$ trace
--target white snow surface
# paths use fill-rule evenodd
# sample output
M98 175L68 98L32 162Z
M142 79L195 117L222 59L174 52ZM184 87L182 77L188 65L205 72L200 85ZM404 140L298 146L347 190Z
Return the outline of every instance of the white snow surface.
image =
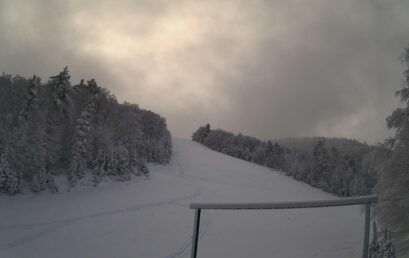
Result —
M163 258L190 257L191 237L193 229L194 211L187 207L192 202L262 202L334 199L335 197L269 169L213 151L197 143L182 139L173 139L174 150L171 164L164 166L150 164L151 178L146 180L135 180L121 183L117 182L93 188L55 194L47 193L38 195L0 196L0 257L9 258L81 257L88 258L119 257ZM362 248L364 217L359 206L287 210L224 210L202 211L201 232L198 248L198 257L245 258L275 257L279 258L314 257L332 258L343 257L360 257Z

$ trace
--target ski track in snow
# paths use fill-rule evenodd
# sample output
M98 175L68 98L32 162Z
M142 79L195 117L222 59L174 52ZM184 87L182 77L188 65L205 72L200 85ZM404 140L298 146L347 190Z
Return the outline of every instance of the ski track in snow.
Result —
M85 220L92 219L119 214L130 213L145 209L158 207L164 205L175 205L182 206L188 208L184 205L178 205L178 202L187 200L192 199L200 195L201 191L200 187L196 187L198 188L192 193L181 197L159 202L149 203L137 205L129 207L123 209L119 209L107 211L71 218L60 220L29 224L22 224L5 226L1 226L0 230L4 230L22 228L36 227L43 226L52 226L51 228L43 230L35 234L10 242L6 244L0 245L0 250L4 250L15 247L25 244L54 232L59 229L70 224ZM174 177L184 183L186 183L186 180L180 179L182 178Z
M170 254L164 257L165 258L173 258L184 257L188 255L192 244L193 235L187 239L179 248ZM210 214L203 213L203 214L200 225L199 238L200 239L205 235L207 231L211 224L211 218Z
M2 220L11 224L0 226L0 233L6 234L9 232L14 239L4 238L0 245L0 256L10 254L14 257L22 257L14 254L19 254L21 249L30 250L38 244L33 241L43 238L46 242L50 235L66 227L79 222L106 217L143 211L165 206L170 207L179 207L187 211L189 203L195 200L214 200L220 197L229 199L233 197L233 201L249 196L251 201L254 195L255 201L264 196L270 197L270 193L275 193L272 198L281 193L286 193L278 196L279 200L289 198L326 198L326 194L309 186L295 181L265 168L210 151L200 145L183 140L177 140L176 145L180 145L174 151L170 164L166 166L155 166L152 170L152 181L153 191L148 191L150 187L145 190L129 191L131 186L125 186L125 193L144 193L146 190L148 194L162 193L161 188L170 185L174 190L163 192L159 200L143 203L132 204L127 201L118 203L122 206L98 212L97 210L88 214L73 216L76 212L66 218L56 216L56 220L46 220L33 223L18 223L9 216L9 220ZM139 254L138 249L130 249L138 253L129 253L127 257L136 257L181 258L189 255L192 242L193 216L182 223L184 233L176 234L172 244L167 245L166 250L152 253L148 252L143 255ZM238 224L229 224L231 220L225 220L221 217L213 218L214 228L209 231L212 225L211 213L202 212L199 235L199 240L208 234L202 241L209 241L216 235L223 232L219 225L228 225L231 231L232 226L239 227L236 236L240 239L244 232L256 246L260 239L253 238L254 232L251 228L241 229L243 221L238 220ZM356 250L345 245L347 239L351 242L355 241L340 235L341 245L333 245L332 251L339 252L332 257L352 257ZM158 215L163 214L161 209L147 214L156 214L154 220L146 219L156 224L158 219L168 221L163 225L168 225L170 221L176 221L172 214ZM282 221L279 214L277 224L269 224L269 237L276 237L272 234L274 229L287 231L286 222L281 226ZM321 257L322 247L311 251L306 257ZM307 236L312 232L307 226L303 231L296 229L289 229ZM308 224L316 220L309 215L302 219ZM236 257L247 257L245 248L243 253L236 253ZM287 251L282 251L281 253L277 253L278 257L287 257ZM114 190L113 196L110 200L115 201L119 196ZM102 200L99 193L90 200ZM110 257L108 253L99 253L103 256L92 256L95 257ZM259 253L259 257L271 257L266 253ZM269 247L264 241L259 245L263 248ZM248 174L247 170L254 170L254 177ZM59 253L49 253L50 257L55 257ZM294 217L289 216L286 220L291 221L298 216ZM212 242L217 251L224 252ZM66 230L62 230L61 236L66 236ZM326 238L321 239L327 246L331 241L326 243ZM131 239L129 235L123 235L124 239ZM264 231L264 227L260 227L257 232ZM179 230L178 225L170 230ZM0 209L8 207L6 202ZM159 208L174 212L173 208L169 209ZM186 216L185 212L175 214ZM202 253L210 252L204 248ZM244 212L238 216L247 216ZM166 197L170 193L169 198L162 198L162 195ZM330 210L327 215L333 216ZM280 241L280 238L275 238L275 241ZM162 230L160 225L157 230ZM75 197L75 203L79 202ZM47 256L34 256L38 257L49 257ZM291 227L292 222L287 225ZM236 169L238 174L236 179ZM288 186L292 190L287 190ZM31 222L22 217L27 222ZM99 226L99 222L94 222ZM171 231L162 231L168 233ZM280 246L276 246L280 250Z
M173 258L184 257L188 255L192 244L193 238L193 233L179 248L170 254L167 255L163 258ZM192 177L186 177L179 160L177 156L177 151L173 155L173 160L176 162L177 170L180 173L176 177L191 185L194 185L199 193L197 196L193 196L191 199L200 196L202 192L201 187L188 180ZM211 224L211 215L207 213L203 213L203 215L200 224L199 239L201 239L206 233ZM181 206L184 207L189 208L187 205L179 204L174 203L173 205ZM192 224L193 226L193 219Z
M201 189L199 188L192 193L178 198L158 202L141 204L129 207L122 209L111 210L77 217L60 220L43 222L30 224L21 224L4 226L0 226L0 230L1 230L32 227L43 226L55 224L68 224L88 219L103 217L105 216L118 214L129 213L149 208L158 207L158 206L167 205L194 198L201 194Z
M45 226L51 226L48 228L40 231L35 234L27 236L0 246L0 250L5 250L11 248L17 247L38 239L56 231L63 227L83 220L94 219L107 216L126 213L130 213L145 209L152 208L164 205L173 205L186 208L189 208L188 205L180 204L179 202L195 198L201 195L202 192L201 187L193 183L187 179L180 165L179 161L176 157L174 158L180 175L164 174L166 173L156 172L163 175L170 176L186 184L192 185L196 187L196 189L193 193L177 198L158 202L142 204L121 209L107 211L61 220L51 221L29 224L23 224L4 226L0 226L0 230L36 227ZM184 257L189 253L192 242L193 234L177 249L173 252L165 256L164 258L171 258ZM206 233L211 223L211 218L210 214L203 214L200 226L199 240Z

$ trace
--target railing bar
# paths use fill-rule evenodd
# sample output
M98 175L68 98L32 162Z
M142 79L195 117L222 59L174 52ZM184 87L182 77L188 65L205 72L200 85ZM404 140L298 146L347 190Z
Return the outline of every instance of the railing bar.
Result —
M255 209L284 209L307 208L316 208L325 207L342 206L357 205L375 203L377 202L378 198L375 194L370 196L366 196L345 198L330 200L309 201L299 202L287 202L265 203L194 203L190 204L190 209Z

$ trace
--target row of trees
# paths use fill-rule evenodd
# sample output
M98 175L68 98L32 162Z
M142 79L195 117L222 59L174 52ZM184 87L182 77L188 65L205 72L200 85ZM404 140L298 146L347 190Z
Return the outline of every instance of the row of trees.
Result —
M297 148L293 146L286 146L270 140L266 141L262 141L253 137L245 136L241 134L235 135L220 129L212 130L209 124L201 127L193 134L192 139L205 145L214 150L242 159L279 170L296 179L340 196L350 196L368 194L372 192L377 180L377 170L379 170L379 160L387 158L390 155L388 150L379 146L370 146L361 143L340 139L310 138L304 145ZM337 145L341 145L340 151ZM328 144L332 148L327 148ZM309 150L306 145L311 147Z
M121 180L128 180L131 174L148 173L145 162L167 163L171 156L171 138L164 118L150 111L140 109L138 105L126 103L120 104L109 91L99 86L94 79L71 85L69 72L67 66L63 71L49 79L47 83L41 83L41 79L35 75L30 80L20 76L2 75L0 81L0 192L12 194L17 192L25 185L30 186L35 193L47 189L58 191L52 175L67 175L71 186L75 186L78 180L90 172L96 185L102 176L109 175Z

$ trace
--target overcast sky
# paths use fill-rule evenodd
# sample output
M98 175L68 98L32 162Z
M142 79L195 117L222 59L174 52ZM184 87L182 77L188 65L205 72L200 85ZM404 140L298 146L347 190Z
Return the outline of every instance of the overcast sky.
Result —
M405 67L398 61L404 48L409 44L409 1L354 0L242 1L154 1L150 0L108 1L12 1L0 0L0 72L30 76L37 73L45 81L68 65L72 76L72 82L76 83L82 78L95 78L100 85L108 89L122 101L136 103L165 117L172 135L188 138L198 126L208 122L214 127L242 133L265 139L316 135L355 138L373 143L381 141L391 134L385 125L385 117L399 104L393 93L401 87Z

